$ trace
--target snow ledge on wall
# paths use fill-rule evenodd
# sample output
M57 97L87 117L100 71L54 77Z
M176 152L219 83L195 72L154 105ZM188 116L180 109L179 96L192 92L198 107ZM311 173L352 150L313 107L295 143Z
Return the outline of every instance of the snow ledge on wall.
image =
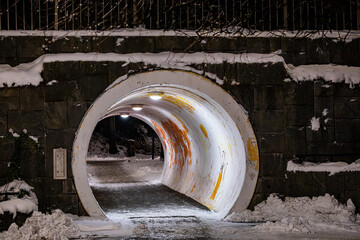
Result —
M320 163L304 162L300 164L294 163L292 160L288 161L287 166L287 171L298 172L296 171L305 172L329 172L329 176L333 175L340 172L355 171L360 171L360 159L359 159L354 162L350 164L348 164L344 162L334 162Z
M278 55L280 51L269 54L245 53L241 54L223 53L207 53L203 52L189 53L175 53L171 52L151 53L132 53L128 54L106 53L71 53L49 54L42 55L32 62L28 63L23 63L13 67L7 64L0 65L0 88L5 86L12 87L25 86L29 85L38 86L43 80L41 76L44 63L56 62L77 61L104 62L102 61L124 62L123 66L132 63L138 63L142 62L146 65L155 65L160 68L167 69L177 69L191 71L205 76L216 81L220 86L225 82L214 74L192 68L191 65L196 64L244 63L248 64L257 63L265 64L270 63L283 63L285 68L292 79L297 82L302 81L312 81L320 79L334 83L344 82L352 87L356 84L360 84L360 67L351 67L340 65L327 64L321 65L302 65L295 67L290 64L286 65L284 58ZM231 83L236 84L234 81Z

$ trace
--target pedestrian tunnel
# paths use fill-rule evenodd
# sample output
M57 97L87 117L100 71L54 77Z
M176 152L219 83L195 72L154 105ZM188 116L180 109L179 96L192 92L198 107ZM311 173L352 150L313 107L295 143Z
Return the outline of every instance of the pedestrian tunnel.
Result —
M159 70L135 74L116 81L94 102L85 115L78 129L74 142L73 150L72 167L77 192L84 207L90 216L105 216L92 193L88 181L86 167L86 159L89 142L93 131L98 121L107 117L120 115L124 117L131 116L142 120L155 130L161 141L164 149L164 165L161 177L161 182L172 189L186 195L212 210L218 217L223 217L232 212L240 212L246 208L250 202L254 192L258 175L259 163L258 150L255 136L245 111L229 94L220 87L202 76L189 72L177 70Z

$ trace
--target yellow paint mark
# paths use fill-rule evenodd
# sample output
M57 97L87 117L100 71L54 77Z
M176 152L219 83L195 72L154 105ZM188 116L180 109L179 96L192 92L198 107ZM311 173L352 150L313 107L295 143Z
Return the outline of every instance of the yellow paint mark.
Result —
M202 124L200 124L200 128L207 139L208 139L208 134L205 128Z
M190 192L191 194L193 191L196 186L196 184L194 184Z
M256 163L255 168L256 171L259 167L259 157L257 147L256 140L255 142L252 138L248 138L247 143L247 148L249 156L249 160L254 161L252 162Z
M163 100L171 103L179 107L180 108L187 110L189 112L193 113L195 110L195 108L184 98L177 96L168 95L164 95L163 98Z
M212 195L210 197L211 200L215 200L214 199L218 191L218 189L220 185L222 178L222 173L220 170L219 175L217 181L217 182L213 191Z

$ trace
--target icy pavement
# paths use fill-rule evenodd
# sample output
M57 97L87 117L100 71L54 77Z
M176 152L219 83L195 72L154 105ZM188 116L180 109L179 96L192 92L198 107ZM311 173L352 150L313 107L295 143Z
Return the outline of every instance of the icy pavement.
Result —
M114 161L103 161L89 162L87 168L90 176L89 181L94 194L109 219L103 220L88 218L78 218L74 220L75 225L79 228L81 239L360 239L360 231L341 231L324 226L311 234L298 231L284 231L274 228L270 229L263 227L259 227L259 223L240 223L216 219L211 211L189 198L162 185L159 181L162 169L162 162L158 160L144 160L134 159L129 162L124 160Z

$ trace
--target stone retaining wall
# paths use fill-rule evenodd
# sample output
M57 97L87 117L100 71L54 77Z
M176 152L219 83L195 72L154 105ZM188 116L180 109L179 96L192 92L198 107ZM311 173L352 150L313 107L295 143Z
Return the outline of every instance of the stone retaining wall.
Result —
M360 90L358 85L353 90L343 83L325 85L323 81L297 83L293 81L284 81L288 76L282 64L262 64L224 63L222 64L200 64L191 66L195 69L216 74L221 79L225 80L223 88L231 94L248 112L259 145L260 159L260 175L251 207L263 200L271 193L276 192L286 196L315 196L327 193L333 194L344 203L350 197L360 210L360 172L339 173L329 177L327 173L294 173L285 171L288 160L318 162L337 161L352 162L360 158ZM45 63L42 75L44 81L38 86L0 88L0 135L6 135L10 128L19 133L26 129L30 135L39 137L39 144L45 155L45 162L31 157L22 161L28 161L26 166L37 166L21 172L21 177L34 186L40 199L40 207L42 211L59 208L66 212L77 214L85 214L74 188L71 167L71 155L74 136L77 128L86 110L105 88L117 78L126 74L149 70L155 68L141 63L131 63L123 67L123 62L66 62ZM240 53L247 52L268 53L281 49L286 63L298 64L333 63L359 67L360 40L356 39L348 43L336 42L331 39L281 38L229 38L215 37L211 38L179 37L127 37L117 46L117 37L68 37L52 41L51 37L31 36L33 37L0 37L0 63L13 65L34 60L41 55L47 53L80 52L111 52L122 53L171 51L176 52L195 52L199 51ZM68 180L53 180L52 150L61 147L66 148L68 155ZM0 140L1 149L0 168L0 186L6 182L7 163L11 161L12 151L11 143ZM320 117L321 128L317 131L311 131L310 122L313 116ZM50 86L46 84L54 79L59 82ZM322 116L323 109L328 109L328 115Z

